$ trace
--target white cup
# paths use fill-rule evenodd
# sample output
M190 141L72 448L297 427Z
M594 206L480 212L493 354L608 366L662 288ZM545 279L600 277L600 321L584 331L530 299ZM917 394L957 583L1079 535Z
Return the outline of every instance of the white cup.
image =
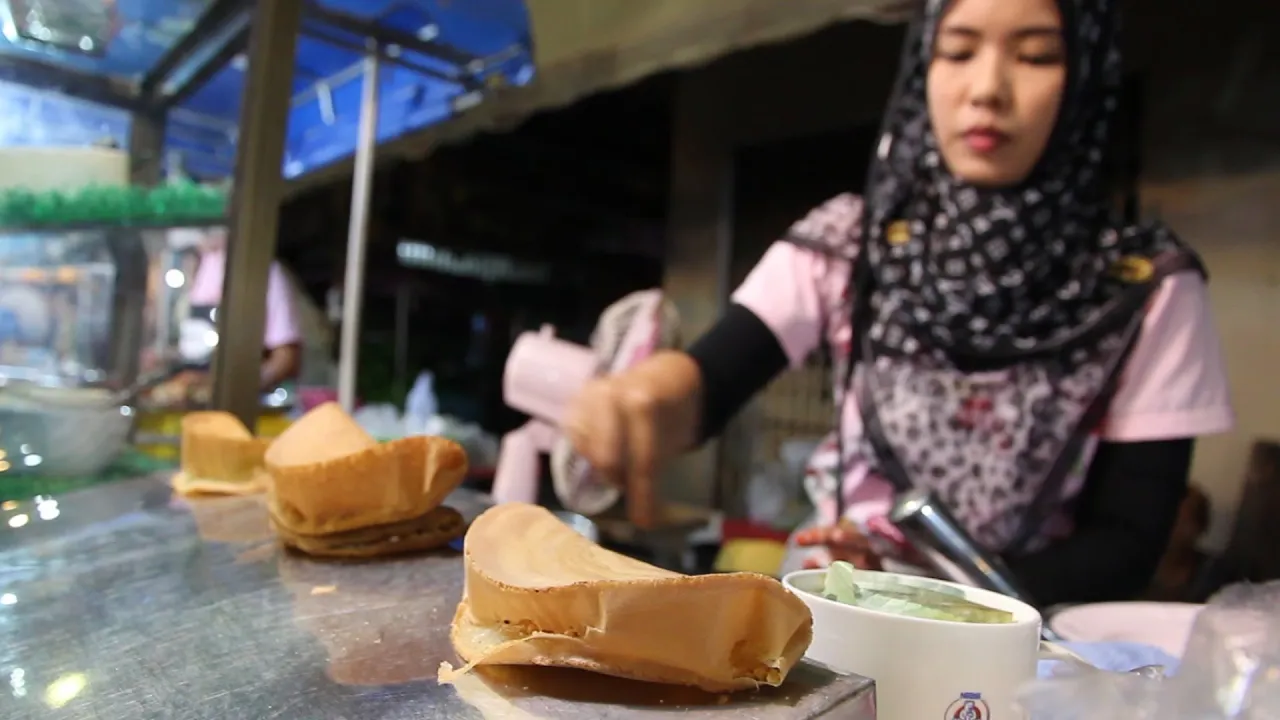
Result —
M1035 678L1038 659L1076 659L1068 652L1048 644L1040 646L1041 617L1037 610L1021 601L993 592L922 577L882 573L903 584L935 589L946 587L961 589L968 600L1012 613L1014 622L999 624L966 623L917 618L864 609L829 600L821 595L826 570L802 570L785 575L783 584L803 600L813 613L813 640L805 657L837 671L857 674L875 680L877 720L1020 720L1025 717L1015 701L1020 686Z

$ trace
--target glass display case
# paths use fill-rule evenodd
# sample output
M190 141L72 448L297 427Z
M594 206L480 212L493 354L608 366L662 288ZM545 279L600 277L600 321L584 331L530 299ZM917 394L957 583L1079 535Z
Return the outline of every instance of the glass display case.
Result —
M158 286L148 281L154 263L162 261L162 232L119 227L98 229L42 230L0 229L0 483L9 493L22 486L43 491L89 483L120 473L134 474L120 465L138 464L128 451L137 416L130 396L120 393L136 379L147 339L156 335L154 306L167 299Z
M117 272L102 232L70 232L65 234L0 236L0 376L49 384L76 385L106 381L116 369L111 355L112 306Z
M0 110L0 155L0 359L0 484L21 472L51 472L55 463L43 448L96 445L94 432L73 438L62 430L126 416L129 437L158 434L171 451L184 406L151 407L113 393L172 363L189 275L179 249L168 246L166 229L223 222L225 197L193 183L154 185L168 178L226 179L234 164L245 194L231 236L274 236L276 225L254 206L277 203L268 176L280 171L286 179L352 156L358 145L367 159L377 143L468 111L492 88L529 83L533 75L529 22L523 0L497 0L477 15L469 5L366 4L355 0L248 4L229 0L28 0L1 4L8 27L0 42ZM219 324L218 361L200 384L217 405L253 422L254 374L247 372L255 348L246 323ZM248 311L264 291L250 270L271 262L270 242L265 252L232 254L226 266L226 301L216 310L230 319ZM64 463L59 472L102 466L100 459ZM267 127L288 122L280 150ZM67 422L64 416L88 407L99 417ZM29 429L40 442L16 442L18 427ZM14 387L39 387L45 395L18 397ZM272 36L272 43L250 42L252 29ZM366 115L371 133L354 132ZM293 60L292 74L272 72Z

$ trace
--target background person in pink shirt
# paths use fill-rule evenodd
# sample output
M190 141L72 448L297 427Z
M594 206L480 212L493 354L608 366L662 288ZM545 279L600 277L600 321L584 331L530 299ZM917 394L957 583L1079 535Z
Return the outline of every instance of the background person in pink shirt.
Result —
M217 344L217 315L221 302L226 263L226 231L222 227L202 230L197 247L200 256L188 290L185 317L179 318L179 354L183 363L191 368L159 391L161 395L170 396L180 393L189 399L202 400L208 389L207 370ZM279 264L273 262L270 268L265 306L265 326L263 342L263 358L260 374L261 389L268 391L296 378L300 369L302 336L287 278Z
M817 565L837 557L872 568L887 560L912 560L897 531L883 519L896 491L924 487L934 492L978 543L1003 556L1022 585L1040 605L1132 597L1146 587L1163 553L1187 484L1195 437L1230 429L1232 418L1223 364L1198 260L1166 226L1119 226L1112 222L1105 168L1121 78L1115 0L933 0L911 28L864 198L842 194L813 211L773 245L737 292L725 316L685 353L663 352L627 372L595 381L578 396L565 427L576 447L593 465L649 492L660 463L712 435L774 376L826 345L834 361L838 427L810 461L807 488L817 510L817 525L793 538Z

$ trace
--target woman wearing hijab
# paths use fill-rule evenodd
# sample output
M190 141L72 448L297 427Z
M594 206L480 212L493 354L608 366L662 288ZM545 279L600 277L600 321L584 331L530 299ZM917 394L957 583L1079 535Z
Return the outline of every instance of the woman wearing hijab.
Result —
M842 194L814 210L771 247L735 295L724 317L685 353L663 352L625 373L595 381L578 396L565 426L576 447L594 465L627 485L638 522L652 521L651 478L664 461L714 435L769 380L827 343L834 360L838 427L810 462L808 489L818 511L818 525L794 538L814 551L808 565L844 558L867 568L903 556L898 532L883 519L897 490L922 487L932 490L980 545L1003 556L1021 584L1040 605L1132 597L1147 585L1164 549L1186 485L1195 437L1228 430L1233 422L1220 352L1199 260L1166 227L1112 225L1105 170L1121 75L1114 0L930 0L910 32L864 198Z

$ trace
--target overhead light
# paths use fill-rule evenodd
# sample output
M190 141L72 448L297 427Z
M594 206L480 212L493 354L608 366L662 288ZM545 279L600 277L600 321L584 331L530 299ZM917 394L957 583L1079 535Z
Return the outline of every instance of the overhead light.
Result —
M243 73L248 67L248 59L245 53L237 53L232 59L230 64L232 68Z

